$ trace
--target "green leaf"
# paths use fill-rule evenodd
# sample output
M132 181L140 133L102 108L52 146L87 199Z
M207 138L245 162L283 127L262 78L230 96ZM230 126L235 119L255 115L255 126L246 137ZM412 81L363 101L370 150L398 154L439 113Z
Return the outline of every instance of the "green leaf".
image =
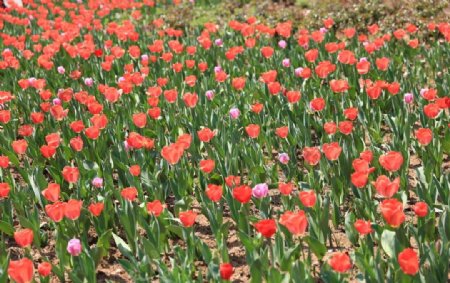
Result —
M115 233L112 233L112 235L116 245L122 254L128 257L132 257L132 253L131 249L127 243Z
M276 269L272 267L269 271L269 276L268 281L271 282L281 282L283 281L283 277L279 270Z
M104 249L108 250L110 246L110 239L112 235L113 234L111 229L110 229L106 231L99 237L99 238L97 242L97 247L106 248Z
M95 162L90 161L86 160L85 161L84 159L83 164L84 169L89 170L96 170L96 172L99 168L98 164Z
M19 221L22 227L27 228L33 229L35 228L32 222L27 218L23 216L19 216ZM38 229L40 228L38 227L37 227Z
M313 237L309 236L305 237L305 240L308 244L310 248L316 256L321 260L326 253L326 250L327 252L326 246L317 239Z
M15 230L14 229L12 225L4 221L1 221L0 219L0 231L10 236L12 236L13 235Z
M396 233L393 231L388 230L384 230L381 237L381 244L383 249L390 258L395 257L395 241Z
M47 183L44 176L43 177L42 170L39 168L35 168L32 173L29 177L29 183L34 193L36 198L41 206L42 207L43 205L41 197L41 187L44 188L47 186Z

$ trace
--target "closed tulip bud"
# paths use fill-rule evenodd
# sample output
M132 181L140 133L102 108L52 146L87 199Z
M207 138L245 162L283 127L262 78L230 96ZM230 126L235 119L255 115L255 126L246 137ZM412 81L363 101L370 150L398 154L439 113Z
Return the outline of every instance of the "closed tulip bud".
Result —
M220 275L223 280L230 280L233 274L233 266L229 263L224 263L220 264Z
M85 85L89 87L91 87L93 85L94 81L92 78L86 78L84 81Z
M406 104L410 104L412 103L414 99L414 95L411 93L406 93L404 96L404 101Z
M237 108L232 108L229 112L231 118L233 119L237 119L240 115L240 110Z
M97 188L101 188L103 185L103 179L99 177L95 177L92 181L92 185Z
M53 98L53 105L61 105L61 100L59 98L55 98L54 100Z
M67 251L73 256L77 256L81 254L82 250L82 248L80 240L74 238L69 241L67 247Z
M287 44L285 40L281 40L278 42L278 46L283 49L287 47Z
M208 90L207 92L206 90L205 96L206 96L208 100L212 100L214 97L214 92L212 90Z
M288 163L290 159L288 154L286 153L281 153L278 155L278 159L282 164L286 164Z
M38 265L38 272L41 276L46 277L51 274L52 266L49 262L43 262Z

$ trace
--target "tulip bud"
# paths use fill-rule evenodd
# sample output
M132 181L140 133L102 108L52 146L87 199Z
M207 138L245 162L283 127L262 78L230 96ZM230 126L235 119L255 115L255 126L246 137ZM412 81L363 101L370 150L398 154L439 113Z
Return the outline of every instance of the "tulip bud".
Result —
M240 110L237 108L232 108L229 112L230 116L232 119L236 119L238 118L240 114Z
M287 47L287 42L285 40L281 40L278 42L278 46L283 49Z
M77 256L81 254L82 250L82 248L80 240L74 238L69 241L67 247L67 251L73 256Z
M278 155L278 159L282 164L286 164L288 163L290 159L288 154L286 153L281 153Z
M95 177L92 181L92 185L97 188L101 188L103 185L103 179L99 177Z
M414 97L412 93L406 93L404 96L404 102L408 104L412 103L414 99Z

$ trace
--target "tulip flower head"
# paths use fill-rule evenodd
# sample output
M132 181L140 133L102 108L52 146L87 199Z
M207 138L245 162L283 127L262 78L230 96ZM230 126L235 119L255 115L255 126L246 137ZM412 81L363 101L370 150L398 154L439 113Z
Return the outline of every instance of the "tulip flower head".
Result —
M68 242L67 249L68 253L72 255L73 256L77 256L81 254L82 250L81 242L79 239L73 238Z

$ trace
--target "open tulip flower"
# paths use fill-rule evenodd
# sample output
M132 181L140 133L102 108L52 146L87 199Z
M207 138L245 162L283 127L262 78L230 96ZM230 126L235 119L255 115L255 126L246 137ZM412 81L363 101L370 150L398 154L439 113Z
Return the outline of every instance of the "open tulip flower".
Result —
M383 19L367 18L368 26L352 21L353 17L325 18L305 25L294 20L278 21L261 9L247 9L247 5L262 5L256 1L233 1L143 0L127 1L1 0L0 15L0 282L95 282L99 281L148 282L317 282L448 282L450 250L450 72L450 24L447 19L426 21L426 12L404 24L393 24ZM283 12L287 1L263 1ZM222 10L236 11L231 20L222 19ZM203 12L221 6L218 18ZM242 9L261 15L242 17ZM187 26L177 21L196 18Z

